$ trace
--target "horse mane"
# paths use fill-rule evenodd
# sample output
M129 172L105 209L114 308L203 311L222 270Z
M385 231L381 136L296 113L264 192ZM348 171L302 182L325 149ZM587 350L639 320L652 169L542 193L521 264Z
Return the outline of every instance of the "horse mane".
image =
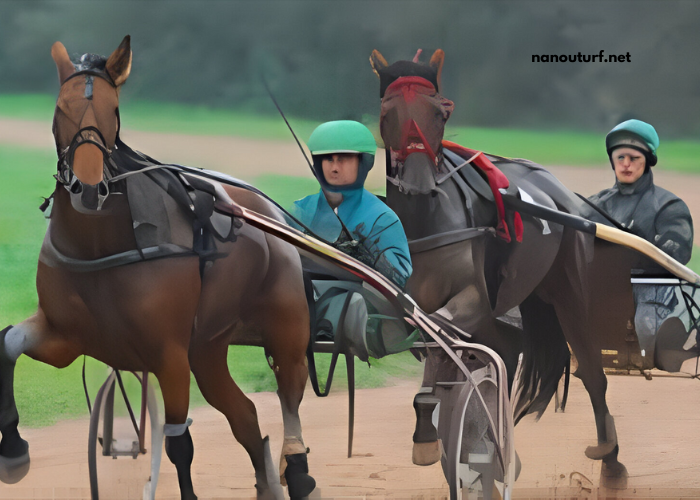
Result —
M78 63L72 63L75 67L76 71L93 71L106 72L106 67L107 57L96 54L89 53L85 53L79 59Z

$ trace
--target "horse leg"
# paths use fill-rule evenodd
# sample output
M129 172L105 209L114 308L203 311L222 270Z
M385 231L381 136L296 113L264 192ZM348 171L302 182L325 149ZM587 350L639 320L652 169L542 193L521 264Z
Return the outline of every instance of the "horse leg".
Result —
M29 462L28 443L20 437L18 429L19 417L14 399L13 386L14 371L16 357L8 355L5 345L7 334L13 327L9 326L0 332L0 432L2 436L0 443L0 480L5 483L12 484L17 482L25 476L29 469Z
M266 438L263 441L258 422L256 408L251 400L247 398L231 377L227 363L228 342L222 336L210 341L193 341L189 354L191 367L201 391L207 402L226 417L235 438L244 448L249 455L255 471L258 498L284 498L281 486L275 481L274 464L272 460Z
M314 479L308 473L307 450L303 440L299 413L299 409L308 376L308 372L305 362L305 346L299 345L291 349L286 349L277 342L267 350L269 356L268 360L277 380L278 388L278 394L281 404L284 427L284 440L280 460L280 479L284 479L288 486L289 495L291 499L307 497L314 489L316 484Z
M15 401L13 388L15 363L19 356L24 353L33 358L60 368L68 365L81 353L76 346L56 335L51 335L52 332L41 309L34 316L15 326L8 326L0 332L0 432L2 436L0 443L0 481L10 484L20 481L29 471L30 461L27 442L22 439L18 430L19 418Z
M603 460L601 472L601 480L604 486L617 489L625 489L628 475L625 466L617 460L619 448L614 420L609 411L606 400L607 379L603 369L599 343L590 336L591 326L587 321L576 318L576 314L567 313L557 307L557 314L561 321L562 327L576 357L579 365L577 372L587 391L593 407L597 432L597 445L587 447L585 453L588 458L596 460Z
M167 360L164 364L155 374L158 379L162 392L165 409L165 424L164 429L166 454L176 468L182 500L196 500L191 477L191 464L193 459L194 447L188 428L192 421L187 418L189 400L190 370L187 351L183 349L172 349L165 353L163 359Z

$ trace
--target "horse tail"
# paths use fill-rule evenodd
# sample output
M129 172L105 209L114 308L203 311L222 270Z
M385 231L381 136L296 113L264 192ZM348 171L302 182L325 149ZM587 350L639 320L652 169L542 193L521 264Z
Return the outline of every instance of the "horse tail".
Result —
M536 413L538 420L546 409L558 386L559 382L570 359L570 352L557 316L554 307L532 293L520 306L523 325L523 351L522 360L515 378L513 399L514 403L514 418L515 424L527 414Z

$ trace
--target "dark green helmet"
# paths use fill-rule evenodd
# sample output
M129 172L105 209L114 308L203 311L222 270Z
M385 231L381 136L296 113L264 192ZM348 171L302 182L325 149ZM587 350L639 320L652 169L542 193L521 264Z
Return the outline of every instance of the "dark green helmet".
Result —
M375 139L367 127L358 122L349 120L341 120L323 123L314 130L309 139L308 146L313 158L313 167L323 188L330 191L343 191L362 187L369 172L374 164L374 158L377 148ZM332 186L327 183L323 174L321 163L322 156L334 153L357 153L360 157L357 180L353 184L346 186Z
M621 147L630 147L639 151L644 154L647 160L647 166L654 166L657 162L657 156L656 152L659 145L659 138L657 133L653 126L640 120L632 119L619 124L610 131L606 137L606 148L609 156L611 156L614 149Z

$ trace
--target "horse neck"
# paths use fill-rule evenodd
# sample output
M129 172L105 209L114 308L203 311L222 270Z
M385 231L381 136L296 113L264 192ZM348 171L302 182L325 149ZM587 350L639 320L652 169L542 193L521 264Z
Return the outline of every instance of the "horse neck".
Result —
M51 214L50 229L51 240L58 250L70 257L80 259L91 260L135 249L136 246L128 203L124 196L112 196L105 202L103 215L88 215L76 211L71 204L69 192L59 186L56 190Z

